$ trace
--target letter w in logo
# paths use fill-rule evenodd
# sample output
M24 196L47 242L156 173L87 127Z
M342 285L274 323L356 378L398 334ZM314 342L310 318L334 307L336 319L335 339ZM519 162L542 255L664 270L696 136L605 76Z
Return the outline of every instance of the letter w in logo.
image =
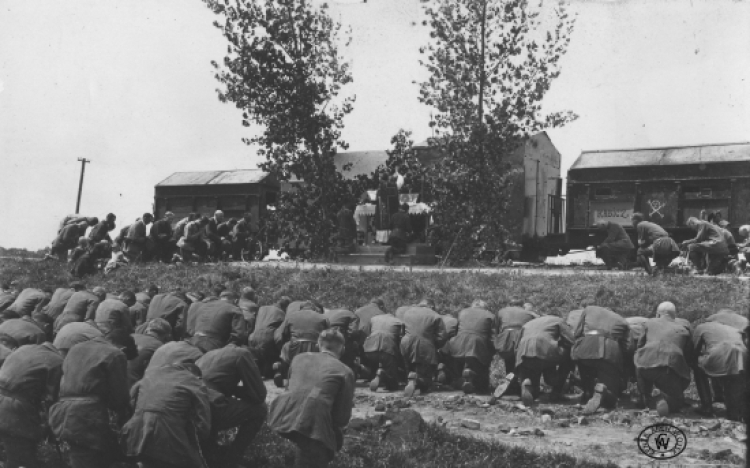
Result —
M670 440L669 436L664 434L661 434L654 438L657 450L667 450L669 445L669 440Z

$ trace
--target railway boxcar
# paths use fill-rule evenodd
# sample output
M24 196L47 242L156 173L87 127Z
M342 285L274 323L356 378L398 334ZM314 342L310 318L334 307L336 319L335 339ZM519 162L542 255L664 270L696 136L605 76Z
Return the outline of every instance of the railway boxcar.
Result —
M750 142L706 145L598 151L583 151L568 172L565 249L581 249L594 245L600 241L598 233L591 226L599 220L612 221L623 225L634 240L636 236L630 217L635 212L642 212L648 220L664 227L678 243L692 237L696 234L684 225L689 217L700 217L701 212L720 212L723 219L730 221L730 228L736 236L739 225L750 222Z
M159 218L167 211L172 211L175 215L175 222L195 211L201 215L210 216L218 209L223 210L227 218L233 217L239 218L246 212L250 212L255 223L264 216L267 206L275 204L280 189L279 184L273 176L256 169L243 170L192 172L177 172L155 185L154 206L154 214Z

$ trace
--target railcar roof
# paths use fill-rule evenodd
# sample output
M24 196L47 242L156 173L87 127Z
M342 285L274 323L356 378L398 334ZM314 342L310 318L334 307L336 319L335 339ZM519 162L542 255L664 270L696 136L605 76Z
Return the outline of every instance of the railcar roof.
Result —
M259 169L243 169L241 170L219 171L191 172L176 172L157 184L157 186L184 186L207 185L221 185L261 183L269 174Z
M570 170L597 168L670 165L708 164L732 162L750 162L750 141L740 143L730 143L703 145L607 150L583 151L572 166Z

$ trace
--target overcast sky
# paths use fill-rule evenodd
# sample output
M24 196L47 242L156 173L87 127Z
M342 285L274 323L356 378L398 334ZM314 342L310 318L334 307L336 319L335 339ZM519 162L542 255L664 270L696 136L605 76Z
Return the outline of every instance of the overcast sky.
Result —
M152 209L154 185L175 171L253 168L258 159L240 140L245 134L238 110L217 100L210 61L223 58L226 46L218 30L213 28L214 15L198 0L0 0L0 209L5 222L0 232L0 246L36 249L49 245L61 217L74 211L80 167L77 157L88 158L81 213L101 217L110 211L117 214L119 226ZM550 110L572 109L581 118L566 128L549 132L567 168L583 149L659 146L750 140L750 2L741 0L617 1L574 1L578 20L568 55L563 60L563 75L554 83L546 104ZM418 88L411 82L422 77L418 49L429 38L419 0L330 0L333 15L353 29L353 43L344 53L352 62L354 82L346 92L357 96L354 112L347 118L344 136L354 150L388 149L390 137L400 128L412 130L416 141L429 137L429 110L418 103Z

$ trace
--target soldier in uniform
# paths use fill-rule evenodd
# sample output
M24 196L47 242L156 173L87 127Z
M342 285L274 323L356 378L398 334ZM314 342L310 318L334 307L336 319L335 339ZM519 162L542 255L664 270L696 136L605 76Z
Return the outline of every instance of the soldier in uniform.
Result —
M407 385L404 391L405 396L413 396L418 389L422 393L428 392L438 365L437 349L444 345L446 333L444 323L440 315L434 311L434 303L430 298L425 298L418 304L409 308L404 312L403 319L405 326L405 334L400 343L400 350L403 357L405 366L408 370Z
M64 358L70 349L77 344L99 337L104 337L103 333L96 327L92 324L88 322L71 322L62 327L55 337L53 343L56 349L60 351Z
M51 429L57 438L70 446L69 456L72 468L107 468L121 459L117 434L111 429L108 411L114 411L121 426L130 416L130 409L127 379L127 359L137 353L132 337L121 329L114 329L109 335L84 342L71 348L63 363L63 375L59 400L50 410L49 421Z
M477 392L483 393L489 390L489 368L495 352L492 341L493 332L496 328L497 317L487 310L489 306L482 300L475 300L470 307L459 312L458 321L458 330L456 336L450 339L441 352L448 356L448 364L449 374L444 377L442 373L438 373L438 381L451 379L456 387L460 388L467 394Z
M364 355L370 367L374 372L374 377L370 382L370 389L374 392L382 385L389 391L394 391L398 389L400 378L400 366L403 361L400 351L400 343L404 333L405 324L391 313L383 313L371 317L368 326L368 334L362 346Z
M639 265L643 267L648 274L655 274L648 259L652 256L658 270L662 270L667 268L674 259L678 257L680 253L679 248L675 242L662 227L652 222L644 221L644 215L641 213L634 213L631 218L632 224L636 229L638 240L637 260Z
M77 281L70 284L70 287L66 288L60 288L56 289L47 305L41 311L48 316L53 321L63 312L68 302L75 292L85 290L85 286L80 282Z
M161 346L155 350L147 366L146 371L157 368L174 364L194 363L202 357L204 353L200 349L186 341L171 341Z
M678 410L684 406L684 393L690 382L690 366L692 359L692 346L690 332L687 328L675 321L676 308L671 302L664 302L657 309L657 318L650 319L643 324L643 334L639 337L634 361L642 407L648 407L654 385L661 393L661 397L656 403L656 408L661 417Z
M330 324L328 320L311 302L307 302L300 311L287 313L284 321L275 332L274 337L277 346L281 348L280 361L274 364L274 382L279 387L283 387L287 371L296 355L306 352L318 352L318 338L321 332L329 328Z
M338 330L345 337L345 348L341 357L341 361L352 369L356 377L360 372L360 366L355 363L361 344L358 342L359 336L358 332L359 328L359 317L351 311L344 309L327 310L324 314L329 321L330 328Z
M223 291L219 300L205 303L201 307L195 325L195 332L190 341L193 345L201 349L204 353L224 346L230 343L241 345L247 341L247 326L242 312L237 305L237 297L232 291Z
M598 230L607 233L607 237L596 249L596 256L602 259L608 269L618 268L625 269L628 264L628 258L634 247L630 238L620 224L609 221L600 220L595 225Z
M186 313L188 309L190 301L180 289L169 293L158 294L153 297L149 305L146 320L147 322L156 318L163 318L172 326L173 339L179 339L183 338L186 319Z
M733 327L713 321L700 324L696 327L692 336L695 356L697 356L697 364L693 369L701 405L701 413L708 415L712 414L712 406L713 400L710 382L723 391L723 397L726 407L728 419L737 420L742 420L746 404L745 367L747 356L747 349L742 337L742 332Z
M131 403L135 410L133 417L123 426L121 441L125 454L130 457L135 457L143 468L205 468L206 466L198 444L208 438L210 433L211 410L209 403L208 389L200 377L200 371L193 363L167 365L147 372L144 378L136 384L131 393L132 399Z
M255 290L251 287L246 287L242 289L238 306L242 312L246 322L248 335L254 331L259 307L257 303L257 298Z
M584 393L581 401L588 400L583 414L590 414L594 412L601 406L608 408L614 407L621 392L624 380L623 357L626 353L629 337L629 327L625 319L613 311L598 306L588 306L583 312L574 335L575 341L571 354L580 372Z
M570 355L570 350L573 343L573 332L565 321L559 316L548 314L524 323L519 337L517 349L516 367L521 383L521 394L523 403L528 407L540 396L540 379L543 375L546 383L552 386L551 401L562 401L563 388L570 373L573 369L573 365Z
M512 298L508 306L497 312L496 330L494 336L495 341L494 346L499 355L504 361L506 377L510 382L509 387L505 389L511 393L516 393L520 390L517 385L517 380L515 375L516 359L516 349L522 326L537 317L534 313L523 308L524 302L518 298Z
M244 453L265 422L267 414L267 408L265 403L266 389L251 352L246 348L230 344L222 348L209 351L196 362L202 373L203 380L212 391L208 393L211 401L211 436L205 445L205 451L210 466L220 468L239 468ZM238 426L239 430L232 444L221 452L217 443L217 432Z
M691 216L687 222L688 227L698 232L695 238L687 240L682 243L683 247L687 247L689 259L694 266L694 274L701 274L718 275L724 271L728 258L729 250L723 234L721 228L707 221L703 221Z
M89 317L94 317L96 310L100 303L106 299L106 289L99 287L95 287L92 291L82 290L74 293L69 300L62 313L55 319L54 326L54 333L58 333L60 329L69 323L76 322L83 322Z
M87 317L87 320L92 320L95 324L105 335L115 328L123 329L127 334L131 334L135 331L130 319L130 307L136 303L135 295L132 291L126 290L121 293L117 299L106 299L99 304L93 317Z
M49 302L52 296L52 292L35 288L26 288L17 296L13 303L9 306L7 310L15 313L20 317L27 315L31 315L36 312L40 312Z
M325 468L333 459L336 452L342 448L344 440L342 430L349 422L352 413L355 380L353 372L345 365L339 361L344 345L344 337L336 330L325 330L319 335L318 346L321 352L313 353L306 352L299 355L292 363L289 373L289 385L287 390L272 402L269 415L269 426L277 433L293 442L296 446L296 457L295 468Z
M746 317L730 309L724 309L720 309L717 313L713 314L705 319L706 322L716 322L733 327L743 332L750 324Z
M57 400L62 373L63 357L57 349L50 343L23 346L8 357L0 369L0 437L5 449L5 468L38 468L42 466L36 456L37 446L44 436L40 415L46 415L47 407Z
M273 377L273 371L272 366L279 358L280 349L276 344L274 337L276 331L284 321L287 307L291 301L288 297L284 296L275 304L267 306L259 307L254 330L251 334L248 341L248 346L252 350L261 373L265 377Z

